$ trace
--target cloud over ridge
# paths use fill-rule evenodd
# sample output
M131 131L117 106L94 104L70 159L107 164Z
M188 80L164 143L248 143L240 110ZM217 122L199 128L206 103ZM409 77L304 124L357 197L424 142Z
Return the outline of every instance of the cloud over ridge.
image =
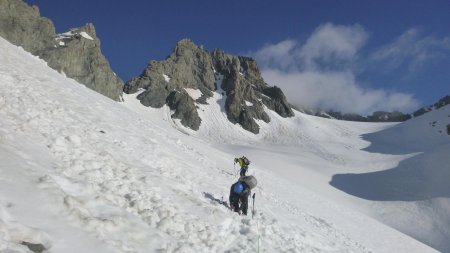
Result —
M367 115L379 110L390 111L396 110L406 112L417 109L420 104L412 94L405 93L379 88L366 88L358 79L358 73L354 66L358 64L363 64L370 61L388 59L390 54L387 47L369 56L362 55L360 51L366 44L370 36L368 32L360 25L338 25L327 23L319 26L304 42L292 39L287 39L274 44L268 44L251 54L258 62L261 67L263 76L269 84L281 87L285 92L290 102L297 106L309 109L330 109L347 113L356 113Z

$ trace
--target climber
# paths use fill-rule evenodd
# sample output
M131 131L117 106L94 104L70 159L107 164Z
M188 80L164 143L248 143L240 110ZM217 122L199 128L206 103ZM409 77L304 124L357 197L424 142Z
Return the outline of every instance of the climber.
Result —
M255 177L250 175L251 176L244 176L240 177L238 181L231 186L230 191L229 201L231 210L232 210L241 214L247 215L248 205L248 198L251 194L251 190L256 187L257 181Z
M234 159L234 163L239 163L239 164L241 168L240 172L240 176L245 176L246 173L248 169L249 164L250 166L250 161L244 156L240 157L242 158L236 158Z

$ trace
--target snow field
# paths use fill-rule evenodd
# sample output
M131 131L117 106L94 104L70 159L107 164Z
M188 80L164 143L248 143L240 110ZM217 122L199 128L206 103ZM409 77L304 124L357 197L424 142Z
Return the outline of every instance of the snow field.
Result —
M256 190L256 214L254 218L238 216L227 209L216 200L227 200L230 185L237 180L231 167L234 156L241 155L248 147L239 150L236 145L231 152L226 145L220 147L181 127L170 119L170 111L139 107L129 100L124 104L118 104L88 89L48 68L42 61L0 39L0 154L2 162L0 166L0 251L28 252L22 241L42 244L51 252L257 252L328 252L434 252L430 248L356 211L332 201L308 188L285 178L256 160L250 171L258 178L259 184ZM219 91L215 111L204 108L204 115L210 114L212 124L223 125L221 129L202 124L200 133L227 143L243 144L236 137L245 137L252 143L257 143L259 137L242 130L233 130L233 138L224 134L236 126L224 124L221 106L224 100ZM304 144L304 152L326 160L325 164L334 163L345 165L346 160L332 154L325 146L314 147ZM298 130L280 144L299 143L313 143L314 139ZM278 138L267 131L263 140L277 142ZM352 145L366 145L361 140ZM184 132L171 128L174 124ZM280 127L279 133L286 130Z
M34 140L41 147L34 147L30 153L48 147L49 165L36 168L36 173L40 176L32 182L44 194L52 193L56 195L48 205L58 210L68 224L83 230L116 251L123 252L151 250L167 252L215 252L220 251L237 252L254 251L257 246L255 242L257 230L249 218L240 218L222 207L211 209L211 205L203 196L200 189L209 189L212 185L193 186L204 183L197 178L210 179L205 182L214 182L214 177L208 173L199 173L198 166L205 168L211 167L211 162L180 139L165 135L144 121L138 126L130 125L106 111L96 112L109 101L93 93L96 102L89 107L85 106L88 101L79 101L79 97L65 97L64 94L72 94L79 86L71 81L64 79L50 70L40 71L38 77L19 72L15 69L11 72L2 69L2 79L4 73L12 73L12 78L6 83L15 86L2 86L4 105L2 112L3 116L14 124L10 135L28 137L32 135ZM64 246L51 243L55 236L53 233L44 245L56 252ZM299 247L274 240L280 249L294 249ZM180 210L179 204L197 206L197 211ZM146 138L147 135L163 137L169 144L162 145L158 140ZM70 83L63 88L47 86L59 81ZM63 101L45 98L48 93L56 93L55 97L64 97ZM205 217L199 217L197 213L210 217L212 211L215 216L202 221ZM126 130L127 137L114 132ZM174 149L183 152L179 158L174 153ZM25 248L16 243L6 241L10 245ZM42 86L32 85L36 78ZM229 244L224 244L222 236L227 237ZM20 89L27 90L27 99L23 99L25 94ZM106 122L111 118L115 118L117 122ZM194 170L198 173L186 173L186 170ZM217 223L217 218L226 220L222 223ZM22 149L19 145L14 152L18 152ZM14 203L21 200L8 199ZM38 238L31 241L42 242ZM89 93L85 88L80 90ZM226 185L224 192L229 191ZM147 129L143 134L141 129ZM125 111L125 118L129 112Z

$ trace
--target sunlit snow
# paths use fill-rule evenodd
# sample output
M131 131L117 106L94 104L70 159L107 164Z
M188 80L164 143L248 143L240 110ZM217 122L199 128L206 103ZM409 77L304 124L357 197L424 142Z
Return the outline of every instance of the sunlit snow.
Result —
M194 100L196 100L202 96L202 92L199 89L185 88L186 91L190 97Z
M83 38L91 40L94 40L89 34L83 31L79 33L71 31L69 31L64 33L58 34L58 35L56 39L57 40L72 38L74 35L78 34L82 36Z
M84 32L80 32L80 35L85 38L90 40L94 40L90 35L83 31Z
M87 88L47 67L46 63L0 38L0 252L29 252L23 241L42 244L50 252L357 252L437 252L423 243L449 250L449 190L442 185L446 175L442 168L449 164L449 136L438 131L448 123L442 121L433 128L426 126L429 120L449 120L450 106L402 124L380 124L345 122L314 117L297 112L294 118L284 118L265 108L272 120L269 124L259 121L261 134L255 135L230 122L225 112L226 93L221 89L222 76L216 72L216 90L206 104L197 105L202 122L198 132L181 127L172 117L167 105L160 109L143 106L136 98L137 94L124 95L124 102L115 102ZM240 216L219 203L228 198L229 188L237 179L238 168L233 165L233 157L246 155L252 162L248 172L258 178L254 215ZM436 183L420 196L401 192L427 180ZM372 200L373 195L356 182L359 178L367 184L377 183L374 194L381 199ZM406 168L413 168L414 176L402 181ZM421 176L422 168L433 170L429 178ZM403 145L411 145L410 149L402 153ZM431 136L414 138L420 133ZM423 154L425 160L417 160Z
M170 82L170 80L171 78L165 74L163 74L164 79L166 82Z

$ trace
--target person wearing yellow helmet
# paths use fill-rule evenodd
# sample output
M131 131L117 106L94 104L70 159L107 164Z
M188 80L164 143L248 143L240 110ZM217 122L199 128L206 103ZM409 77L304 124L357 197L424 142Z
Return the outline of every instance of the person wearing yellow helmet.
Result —
M250 165L250 161L244 156L242 156L242 157L234 159L234 163L239 163L239 164L241 168L240 172L240 176L245 176L247 171L248 171L248 166Z

